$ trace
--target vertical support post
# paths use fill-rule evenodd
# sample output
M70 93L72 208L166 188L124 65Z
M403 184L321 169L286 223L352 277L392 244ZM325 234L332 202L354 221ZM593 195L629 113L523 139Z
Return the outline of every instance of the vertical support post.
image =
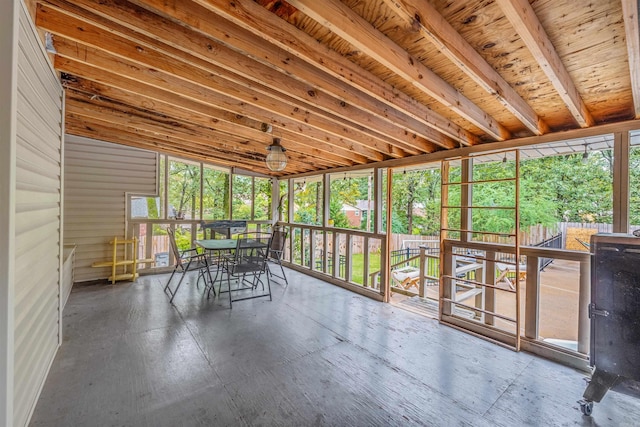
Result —
M345 241L346 239L345 246L345 281L350 282L352 281L352 254L353 236L350 232L345 235Z
M490 286L485 287L485 309L487 312L484 319L485 324L495 326L495 316L488 313L495 313L497 300L496 297L496 291L492 286L496 286L496 268L495 261L496 253L493 251L486 251L485 254L486 259L485 270L485 278L484 283Z
M526 275L526 287L525 310L524 316L525 320L524 324L525 330L525 337L534 340L538 338L539 334L539 302L540 298L539 277L539 265L540 259L536 256L527 256Z
M0 51L4 57L0 64L0 73L3 77L0 81L0 97L3 101L3 107L0 111L0 183L0 233L3 237L4 244L0 246L0 425L14 426L13 414L14 356L15 349L14 334L14 290L15 268L15 224L16 154L17 112L17 94L18 30L19 26L18 11L22 2L16 1L1 1L0 6Z
M388 271L388 262L386 257L381 252L380 259L380 272L379 276L375 279L374 284L380 291L382 295L384 292L384 286L379 286L386 280L388 280L388 272L386 277L384 273ZM386 241L388 240L388 236L385 235L381 237L380 245L382 251L387 245Z
M470 158L463 158L461 164L461 180L464 184L461 184L461 207L460 229L465 230L472 230L472 199L473 185L469 184L472 179L472 174L473 160ZM472 233L462 232L460 234L460 240L464 242L472 240Z
M295 188L295 179L289 179L288 184L288 204L287 208L288 212L287 217L287 223L293 223L294 217L294 210ZM290 239L293 240L293 237Z
M423 246L420 247L419 270L419 297L424 298L425 296L425 278L427 267L426 248Z
M390 258L390 244L392 232L392 199L393 177L393 170L389 168L387 171L387 183L386 206L386 237L384 241L384 250L380 257L384 260L383 264L385 268L381 272L381 278L383 286L381 286L384 302L389 302L391 297L390 275L389 266L391 265Z
M255 177L251 176L251 211L250 218L252 221L255 217Z
M317 234L315 229L310 229L309 232L310 243L309 260L309 266L311 270L315 270L315 250L316 246L315 244L316 238L316 234Z
M515 335L516 339L515 344L515 350L520 352L521 332L521 308L520 301L521 299L520 288L520 215L519 202L520 198L519 175L519 167L520 151L515 149L515 218L514 231L515 237L514 241L515 249L515 266L516 276L515 280L516 300L516 328Z
M590 289L591 277L591 270L590 263L591 259L588 258L580 263L579 296L578 321L578 352L584 354L588 354L590 350L590 322L588 308L591 301Z
M618 233L629 233L629 162L630 136L628 131L623 132L614 133L613 162L613 232Z
M454 269L453 264L453 255L451 246L445 239L441 245L440 260L441 264L440 268L441 272L440 281L439 319L442 320L442 315L451 315L452 311L451 302L445 302L444 299L452 300L456 292L452 289L455 285L455 280L449 279L453 274ZM445 278L445 275L449 277Z
M372 179L372 174L371 174L367 176L367 205L366 210L367 214L366 223L366 231L369 232L371 231L371 213Z
M382 186L383 178L382 180L383 169L379 168L374 168L374 210L375 214L374 219L374 230L373 230L375 234L382 234L382 223L383 225L382 219L383 215L382 208L383 204L382 195Z
M233 220L233 184L235 172L234 174L234 168L231 168L229 176L229 210L228 214L230 219Z
M306 232L310 230L301 227L300 230L300 244L299 248L300 252L300 263L301 267L306 265L305 260L306 262L305 255L305 240Z
M295 246L294 241L295 243L295 238L296 228L291 226L289 236L290 236L289 241L289 247L290 261L293 265L295 262L295 252L294 250Z
M146 238L145 253L145 258L150 259L154 257L153 250L153 228L154 224L148 223L146 225L146 233L145 240ZM134 235L139 235L139 224L137 224L138 230Z
M322 262L321 271L325 273L328 273L329 248L329 239L328 235L329 235L328 231L324 230L326 231L323 234L323 255Z
M363 242L363 249L362 247L363 253L363 286L368 288L369 268L369 237L364 235Z
M330 212L330 175L325 173L323 176L323 198L322 203L323 221L322 223L325 228L329 226Z
M446 229L449 227L448 218L448 207L447 209L449 198L449 175L450 165L448 160L443 160L441 166L441 217L440 246L440 254L443 250L442 241L447 238L447 233ZM442 271L440 271L440 275L442 275Z
M339 233L333 231L333 242L332 253L333 257L332 261L331 276L335 278L338 277L339 267Z
M271 217L272 225L275 226L280 219L279 215L280 211L279 212L280 190L280 182L277 178L273 177L271 180Z
M204 164L200 162L200 193L201 197L200 197L198 209L199 209L199 216L198 218L202 220L204 215L203 216L204 210L204 201L202 196L204 193Z
M439 319L441 320L442 316L445 312L444 302L444 298L448 298L450 291L445 291L445 288L449 286L449 280L444 279L446 261L445 248L445 241L447 237L448 219L449 184L449 176L450 164L448 160L443 160L441 164L441 220L439 264ZM448 303L446 314L450 314L450 306Z

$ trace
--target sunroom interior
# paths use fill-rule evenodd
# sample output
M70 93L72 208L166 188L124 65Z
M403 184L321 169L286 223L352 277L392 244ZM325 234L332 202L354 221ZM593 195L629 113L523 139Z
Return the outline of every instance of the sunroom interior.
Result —
M6 108L0 113L2 176L0 226L8 244L1 250L0 339L7 349L0 357L0 418L8 425L28 425L59 348L63 345L65 305L78 286L125 286L128 280L111 284L112 269L100 263L115 256L141 259L131 278L167 274L174 264L166 230L173 229L182 250L203 236L202 221L247 220L249 232L287 231L283 265L298 278L318 279L377 301L435 318L439 323L511 350L532 354L589 373L591 260L588 237L597 232L628 234L640 227L640 114L640 37L637 0L595 2L422 0L393 1L141 0L13 0L0 5L2 50L11 60L0 64L6 78L0 86ZM135 248L113 252L113 239L135 239ZM283 147L286 160L268 164L275 145Z

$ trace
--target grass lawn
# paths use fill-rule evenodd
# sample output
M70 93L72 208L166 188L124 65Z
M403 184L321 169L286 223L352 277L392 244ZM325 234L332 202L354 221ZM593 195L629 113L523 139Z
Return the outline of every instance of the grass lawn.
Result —
M367 272L363 272L364 266L364 254L352 254L352 281L359 284L364 284L363 275ZM374 272L380 270L380 258L381 258L379 253L373 253L369 255L369 272Z

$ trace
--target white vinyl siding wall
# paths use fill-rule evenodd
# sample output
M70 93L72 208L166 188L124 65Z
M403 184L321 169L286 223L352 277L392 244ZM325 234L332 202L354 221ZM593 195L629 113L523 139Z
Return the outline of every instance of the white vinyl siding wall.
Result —
M49 63L25 9L21 7L19 22L18 80L17 115L15 207L14 354L14 426L26 425L34 407L59 343L60 321L60 266L61 254L60 235L61 229L62 107L63 91Z
M112 259L112 249L109 243L116 235L119 239L125 237L126 217L126 193L155 194L157 190L157 153L71 135L65 135L65 168L64 183L65 189L64 236L65 244L76 245L74 277L75 282L105 279L111 274L110 268L92 268L91 264L96 261L104 261Z

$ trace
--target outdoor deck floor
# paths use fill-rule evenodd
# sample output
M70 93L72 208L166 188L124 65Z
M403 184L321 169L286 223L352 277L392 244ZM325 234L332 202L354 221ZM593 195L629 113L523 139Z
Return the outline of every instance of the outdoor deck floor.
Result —
M577 340L578 328L579 263L562 260L555 260L540 273L540 338L573 341ZM515 294L497 291L497 309L499 313L509 317L515 318ZM412 309L413 304L406 299L411 297L394 292L392 299L392 303L404 308ZM524 280L520 281L521 313L524 313L526 293L526 284ZM437 286L427 286L426 291L426 297L437 301L439 294ZM437 317L437 311L423 311L418 307L416 311ZM507 322L502 322L504 329L513 332ZM497 284L507 290L507 283L501 282ZM410 291L417 294L417 287L411 287ZM467 300L467 304L474 304Z
M31 421L31 426L234 426L279 425L388 426L399 425L458 426L637 426L640 418L640 400L610 391L601 403L595 405L593 417L582 416L577 403L585 388L583 373L523 352L517 353L390 304L380 303L324 282L289 270L289 287L274 284L273 301L259 299L237 302L230 310L226 298L207 300L195 286L183 286L172 307L162 289L168 275L142 276L137 282L75 287L64 311L64 340L54 362Z

